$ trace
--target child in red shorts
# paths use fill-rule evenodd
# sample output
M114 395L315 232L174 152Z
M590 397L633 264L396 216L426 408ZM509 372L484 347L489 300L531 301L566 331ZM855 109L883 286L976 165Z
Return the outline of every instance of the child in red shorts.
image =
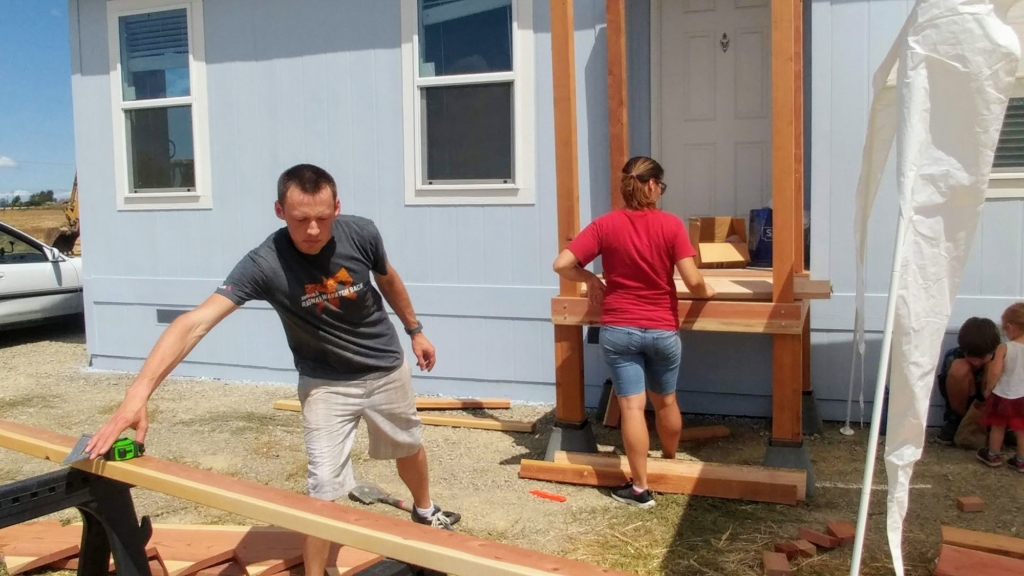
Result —
M1024 474L1024 443L1021 436L1024 431L1024 303L1015 303L1007 308L1002 315L1002 328L1008 340L997 348L993 359L986 368L984 415L981 421L982 425L991 426L988 447L979 449L977 456L983 463L994 467L1002 464L1002 457L999 453L1007 427L1014 432L1017 438L1017 455L1006 463L1013 469Z

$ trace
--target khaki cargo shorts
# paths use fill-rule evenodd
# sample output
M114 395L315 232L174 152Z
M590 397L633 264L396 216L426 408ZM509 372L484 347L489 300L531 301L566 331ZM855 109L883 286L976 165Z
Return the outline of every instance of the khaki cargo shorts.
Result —
M401 367L381 377L355 381L337 382L299 376L298 392L302 413L305 445L308 458L307 477L307 495L318 499L335 500L345 495L356 486L351 463L350 454L361 417L365 418L368 430L369 456L375 459L397 459L415 454L421 447L422 425L416 409L409 364L404 363Z

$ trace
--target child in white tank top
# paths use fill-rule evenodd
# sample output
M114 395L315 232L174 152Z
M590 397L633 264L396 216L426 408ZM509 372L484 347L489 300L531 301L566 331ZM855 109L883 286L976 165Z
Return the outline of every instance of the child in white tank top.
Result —
M977 456L983 463L994 467L1002 464L1002 457L999 453L1007 427L1017 435L1017 455L1006 463L1016 471L1024 473L1024 408L1024 303L1015 303L1006 309L1002 316L1002 328L1008 339L1006 343L1000 344L986 370L985 381L985 404L982 425L990 426L989 446L978 451Z

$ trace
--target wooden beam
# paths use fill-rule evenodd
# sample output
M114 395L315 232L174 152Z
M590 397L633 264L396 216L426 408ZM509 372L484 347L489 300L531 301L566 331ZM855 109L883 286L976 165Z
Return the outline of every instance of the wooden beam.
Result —
M319 500L300 494L175 463L148 455L124 462L86 460L71 464L74 468L267 523L456 576L495 575L523 575L538 576L546 574L574 575L625 574L621 572L455 532L446 531L350 506ZM0 420L0 447L60 463L75 444L77 438L22 424Z
M800 335L808 305L806 301L783 304L764 302L736 302L712 300L681 300L678 304L681 330L778 334ZM591 304L588 299L581 297L570 298L556 297L552 299L552 322L558 326L600 325L600 307Z
M773 0L771 5L772 89L772 137L773 257L773 302L780 304L794 302L794 276L803 269L796 265L797 246L802 244L802 228L798 229L802 220L802 190L798 191L798 157L802 157L798 148L798 68L797 63L799 47L797 22L800 0ZM799 446L802 440L803 344L801 334L804 320L801 316L801 330L795 334L777 334L773 336L773 397L772 444Z
M556 183L556 193L559 251L565 248L580 231L579 186L577 132L575 52L574 45L574 13L572 0L551 0L550 6ZM556 422L579 425L585 422L583 344L582 331L579 326L562 326L554 327L555 353ZM560 277L560 295L567 297L579 296L580 284Z
M533 433L536 428L536 421L521 421L469 416L444 416L425 414L417 414L424 425L459 427L490 430ZM301 403L296 399L283 399L274 402L274 409L301 412Z
M511 408L511 399L494 398L417 398L415 402L417 410L446 410L469 409L507 409Z
M1024 539L1017 538L1004 535L975 531L943 525L941 531L943 544L1020 559L1024 560Z
M417 410L449 410L472 409L507 409L511 408L511 403L510 399L494 398L416 398L415 402ZM289 410L293 408L287 407L278 408L276 402L274 408ZM277 402L291 402L291 400L286 401L282 400Z
M1024 561L1018 559L942 544L939 550L938 560L933 572L933 576L1019 576L1024 573Z
M705 275L705 281L716 290L715 300L744 301L772 301L773 296L772 279L771 275L757 275L733 274L731 275ZM829 299L831 295L831 283L826 280L813 280L807 277L797 276L794 280L794 300L821 299ZM680 278L675 278L677 296L682 299L694 299L693 295L688 289ZM581 286L579 295L583 296L587 293L585 284Z
M773 248L773 300L777 302L793 302L793 277L795 270L794 262L797 233L796 227L797 219L795 200L796 174L796 135L795 30L794 15L796 0L773 0L771 4L772 154Z
M628 87L627 70L626 28L625 0L606 0L606 32L608 79L609 134L610 152L610 182L611 206L612 210L624 207L620 185L622 168L629 157L628 103L627 94Z
M651 458L648 465L648 482L652 490L658 492L755 501L794 505L803 499L800 485L806 482L805 472L747 466L738 466L680 461L668 461ZM629 467L625 457L613 457L591 454L556 452L554 461L522 460L519 476L523 478L582 485L609 487L622 485L629 478Z

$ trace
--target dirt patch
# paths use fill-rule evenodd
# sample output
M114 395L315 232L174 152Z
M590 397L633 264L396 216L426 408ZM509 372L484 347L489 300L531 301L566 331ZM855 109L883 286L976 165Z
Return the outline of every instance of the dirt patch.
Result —
M817 496L809 503L795 507L661 494L654 510L640 511L615 503L601 490L517 479L520 459L542 458L552 419L551 406L515 406L512 410L470 411L514 419L540 418L536 434L525 434L427 426L425 434L435 501L464 515L460 530L475 535L648 575L760 575L761 552L780 540L792 538L800 526L821 528L832 519L855 520L868 430L846 438L831 424L822 435L807 440L817 477ZM298 413L273 410L273 401L296 396L292 386L172 378L159 389L151 404L151 429L146 448L153 455L301 493L305 490L305 456ZM0 342L0 417L77 436L98 427L118 404L132 375L89 372L81 326L41 328L5 334ZM937 552L941 523L1011 535L1024 535L1024 478L1006 468L990 470L976 462L972 453L929 443L914 474L904 540L907 574L928 575ZM685 446L679 457L721 462L760 464L768 434L765 422L756 420L686 418L686 424L725 423L733 432L732 437ZM155 521L248 524L251 520L141 489L134 490L137 508ZM892 574L884 531L885 473L880 455L872 502L862 575ZM365 426L361 428L353 453L358 479L372 481L399 496L407 495L391 464L368 459ZM53 470L54 464L0 449L0 484ZM848 572L851 552L844 548L793 564L798 574L830 575ZM980 495L988 504L984 513L968 514L957 511L954 499L964 495ZM618 433L594 424L602 449L622 451ZM568 496L567 503L550 502L528 494L536 487ZM378 504L372 511L403 518L403 512ZM65 511L55 515L65 521L77 519L75 512ZM362 507L343 498L341 504Z

